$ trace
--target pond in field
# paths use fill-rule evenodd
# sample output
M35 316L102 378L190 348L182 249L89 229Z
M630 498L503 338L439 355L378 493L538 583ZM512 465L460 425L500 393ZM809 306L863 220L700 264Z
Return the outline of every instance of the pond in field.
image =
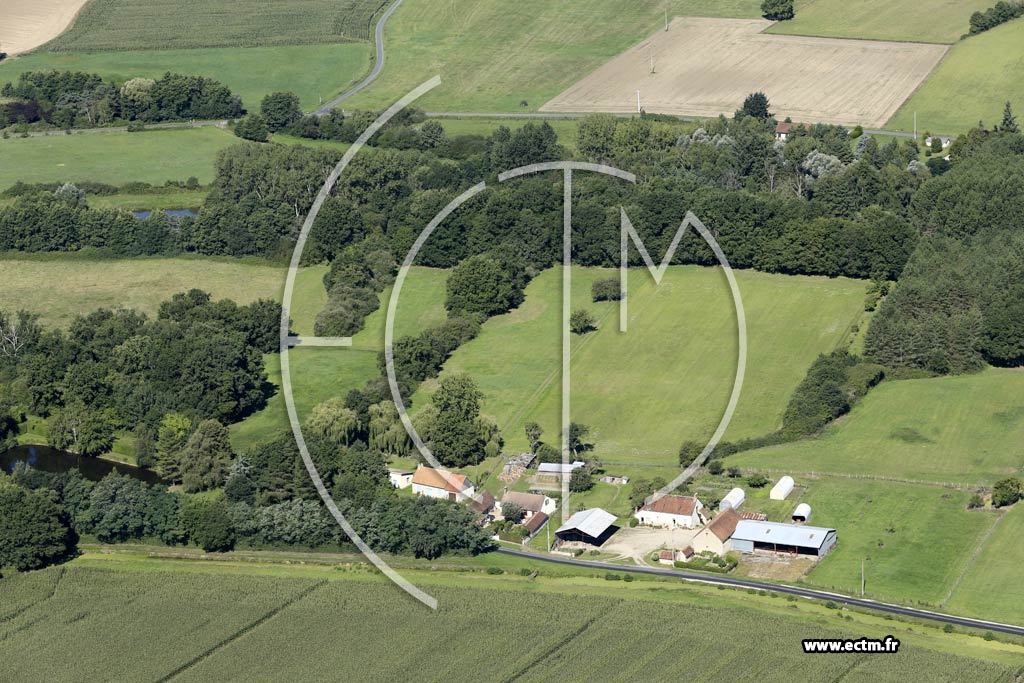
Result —
M47 446L33 445L25 445L16 447L0 454L0 469L10 474L19 463L25 463L30 467L39 471L59 473L78 470L86 480L99 481L113 471L142 481L150 485L162 482L159 476L151 470L143 469L130 465L100 458L88 458Z
M193 218L197 217L197 213L191 209L167 209L163 211L169 218L182 218L186 217ZM139 219L145 220L151 217L154 211L150 210L140 210L132 212L134 216Z

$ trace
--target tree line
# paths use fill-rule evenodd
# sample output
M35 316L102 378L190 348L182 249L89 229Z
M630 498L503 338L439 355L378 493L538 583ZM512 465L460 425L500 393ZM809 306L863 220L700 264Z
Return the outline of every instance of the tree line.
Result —
M20 75L17 81L6 83L0 90L0 95L10 100L0 103L0 128L18 124L26 125L40 122L64 129L96 127L123 122L155 122L207 119L236 118L244 113L241 99L220 82L210 78L168 72L158 79L132 78L119 85L98 75L83 72L50 70L26 72Z

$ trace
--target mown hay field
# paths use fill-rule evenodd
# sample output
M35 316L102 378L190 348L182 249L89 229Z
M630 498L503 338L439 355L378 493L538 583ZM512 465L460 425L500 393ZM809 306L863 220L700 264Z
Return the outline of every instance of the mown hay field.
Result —
M347 108L383 108L434 75L442 77L442 85L416 102L427 111L486 112L533 111L577 80L663 25L666 9L669 17L681 15L754 18L760 15L759 0L630 0L575 0L568 2L536 0L406 0L388 22L386 30L387 62L378 81L345 104Z
M547 112L637 112L637 90L641 106L646 112L711 117L734 112L750 92L762 91L767 94L777 118L791 117L795 121L853 124L881 127L938 63L946 52L946 46L889 42L767 35L762 33L771 23L762 19L747 20L683 17L673 20L668 31L659 31L597 69L540 108Z
M727 594L698 599L684 591L637 589L601 587L593 579L575 588L587 596L560 594L534 580L510 577L483 582L468 578L428 587L441 604L437 612L421 606L390 584L340 572L310 572L308 578L237 569L196 571L183 562L179 571L106 569L76 564L0 580L0 655L11 680L57 682L105 679L115 670L119 681L302 680L392 681L569 680L606 681L631 680L676 681L680 670L699 671L706 681L727 676L734 681L792 681L965 680L1010 683L1014 672L997 653L973 658L925 648L926 637L895 627L907 641L894 655L837 654L815 657L804 655L799 641L807 637L885 637L894 627L865 620L853 627L802 607L790 612L767 597L763 609L750 606ZM757 633L757 638L736 637L736 633Z
M385 4L383 0L161 0L94 0L88 4L68 31L46 45L41 49L63 52L257 46L344 42L350 40L371 40L373 15Z
M74 19L80 9L87 0L5 0L0 6L0 50L13 55L32 49L58 36Z

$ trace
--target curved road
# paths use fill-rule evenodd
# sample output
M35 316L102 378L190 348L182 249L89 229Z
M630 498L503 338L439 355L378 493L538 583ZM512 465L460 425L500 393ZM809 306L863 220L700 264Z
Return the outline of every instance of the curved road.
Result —
M550 556L506 548L499 548L497 552L541 561L608 571L618 571L678 578L687 581L735 587L767 590L812 599L826 600L888 613L929 620L961 626L1024 636L1024 627L940 613L818 590L731 577L723 575L682 570L674 570L635 566L613 565L601 562Z
M323 116L340 103L359 92L375 80L382 70L385 59L385 52L383 38L383 33L386 22L402 2L402 0L394 0L378 21L376 25L375 34L376 57L372 70L361 82L324 105L314 112L318 116Z

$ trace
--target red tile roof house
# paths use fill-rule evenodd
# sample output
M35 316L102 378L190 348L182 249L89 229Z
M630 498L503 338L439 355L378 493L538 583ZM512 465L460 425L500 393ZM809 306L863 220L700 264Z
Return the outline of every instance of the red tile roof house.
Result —
M463 475L422 466L415 471L412 480L413 494L461 502L472 498L474 494L473 482Z
M701 513L704 505L695 497L689 496L665 495L644 505L633 514L641 525L664 527L673 527L696 528L702 524Z
M790 135L794 128L807 128L807 124L802 124L785 121L777 124L775 131L775 136L777 140L786 141Z

